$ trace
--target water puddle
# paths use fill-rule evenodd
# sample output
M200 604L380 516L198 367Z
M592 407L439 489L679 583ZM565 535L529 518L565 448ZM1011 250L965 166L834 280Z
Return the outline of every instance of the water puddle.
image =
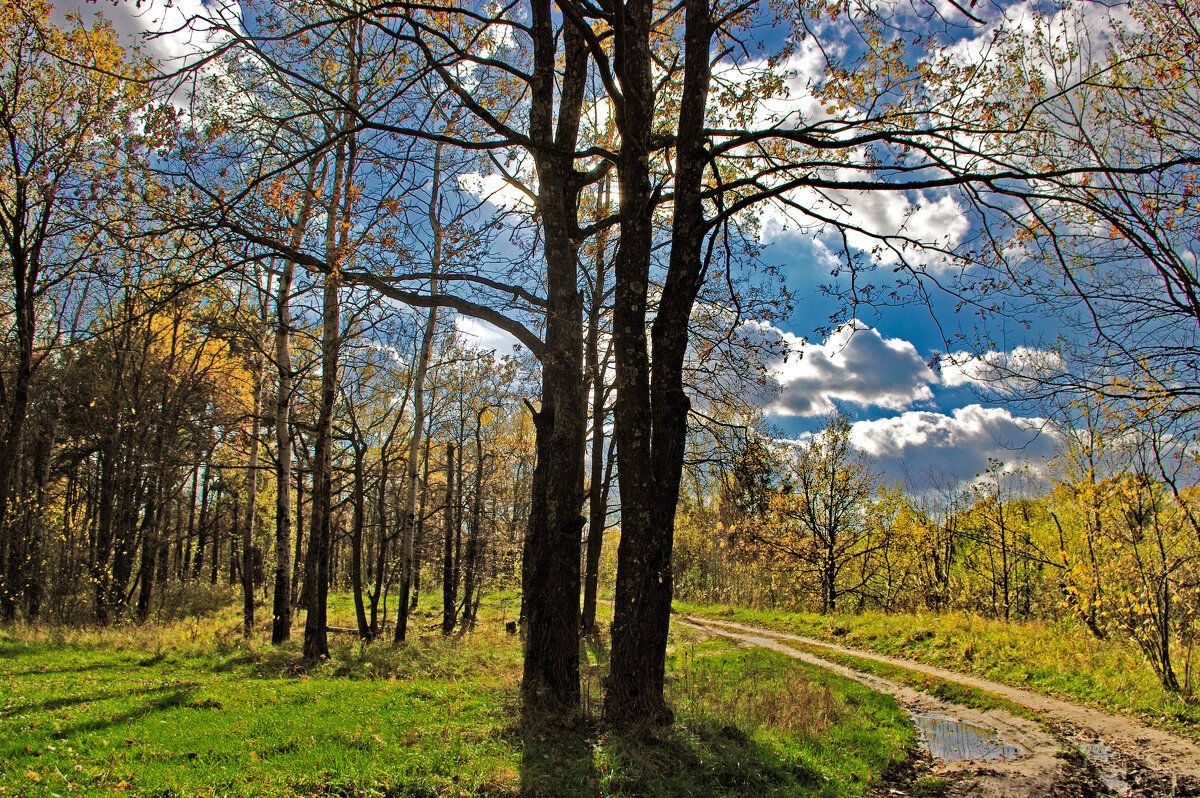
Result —
M1104 785L1117 795L1128 795L1131 790L1130 784L1116 774L1114 767L1112 751L1102 742L1098 740L1088 740L1075 738L1070 740L1075 746L1095 767L1095 773Z
M993 730L967 723L950 716L934 713L913 713L911 717L921 735L925 745L933 756L944 761L979 760L1011 760L1025 754L1022 748L1003 742Z

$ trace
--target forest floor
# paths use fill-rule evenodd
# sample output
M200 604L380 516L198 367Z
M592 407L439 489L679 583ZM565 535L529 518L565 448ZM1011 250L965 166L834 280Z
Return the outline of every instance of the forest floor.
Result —
M950 745L946 758L916 758L908 771L899 770L892 782L876 790L879 795L988 797L1125 795L1132 796L1200 796L1200 747L1195 742L1127 717L975 676L812 637L729 620L688 613L676 617L705 638L716 638L740 646L766 648L826 669L897 699L923 729L924 736L934 747Z
M806 796L832 798L867 795L911 758L917 735L897 701L859 683L769 649L733 649L719 638L707 643L683 623L673 624L667 691L677 718L671 726L633 738L606 733L598 718L607 651L598 640L584 641L583 711L567 722L521 715L519 698L520 640L504 631L519 605L511 592L486 599L476 631L445 638L436 632L440 606L423 606L412 622L413 640L395 647L389 637L367 644L346 633L333 636L329 660L306 664L299 655L299 640L273 648L261 623L246 642L233 605L202 617L102 629L8 627L0 630L0 795L57 798L76 795L157 798L244 796L383 798L450 796ZM345 595L331 600L331 626L351 626L352 605Z

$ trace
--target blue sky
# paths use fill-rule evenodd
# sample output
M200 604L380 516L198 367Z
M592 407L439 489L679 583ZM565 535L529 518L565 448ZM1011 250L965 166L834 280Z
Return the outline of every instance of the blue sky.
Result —
M974 320L969 313L956 314L953 301L937 301L932 308L916 305L902 307L860 308L856 319L831 333L820 332L840 304L820 288L831 280L818 252L805 252L803 242L789 241L769 247L763 259L781 265L790 286L797 294L796 311L780 328L793 351L803 354L775 367L781 391L775 404L767 409L767 421L779 429L785 438L800 440L821 427L830 412L847 412L854 421L852 442L878 460L887 478L902 481L918 491L928 486L931 473L967 482L986 469L990 458L1003 461L1010 469L1027 465L1040 470L1055 451L1056 439L1036 411L993 389L983 362L967 356L964 344L944 340L959 331L972 339ZM936 354L942 356L938 369L929 367ZM1015 342L1003 355L1022 351ZM949 348L961 365L946 357Z
M781 390L778 400L766 409L767 419L788 439L804 440L833 410L848 412L854 420L853 443L878 459L888 477L905 481L919 490L931 470L965 481L986 469L990 457L1015 465L1026 461L1038 467L1054 450L1054 435L1045 431L1037 413L989 390L976 367L957 367L945 359L937 372L927 365L935 355L955 351L954 335L976 336L976 319L968 313L956 314L951 299L935 297L934 307L858 308L855 320L838 317L839 303L821 290L831 279L830 241L796 229L781 212L766 209L762 229L763 261L779 265L797 300L792 318L780 321L774 333L787 339L795 355L775 367ZM878 194L849 197L844 210L860 225L872 230L893 231L902 226L909 234L953 245L969 234L970 225L952 195ZM103 10L120 31L132 35L141 30L172 30L206 7L202 0L178 0L169 6L157 3L104 5ZM824 68L810 39L791 61L793 96L782 101L784 108L799 108L809 115L822 113L808 91L808 80ZM482 347L509 351L512 339L480 322L460 318L459 329ZM195 51L180 35L152 41L147 48L153 55L169 58ZM989 332L999 341L997 358L1026 341L1024 332L1011 339L994 329ZM852 325L828 334L817 330L852 321ZM884 262L877 278L888 280L889 264ZM852 238L851 244L867 248L871 242ZM993 5L987 11L998 19L1000 13ZM1008 6L1026 14L1020 4ZM88 4L85 14L99 7ZM964 33L963 47L971 45Z

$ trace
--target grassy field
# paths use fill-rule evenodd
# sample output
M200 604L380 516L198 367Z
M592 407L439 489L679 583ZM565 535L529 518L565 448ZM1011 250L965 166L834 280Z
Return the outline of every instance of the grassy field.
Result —
M27 796L123 795L168 796L748 795L859 796L891 762L904 758L914 733L892 700L767 651L723 651L717 644L697 642L687 628L673 631L668 688L677 717L674 725L635 740L606 733L599 721L600 687L607 655L600 641L588 641L584 674L585 712L565 724L520 716L517 687L520 675L519 641L502 630L517 608L515 595L501 593L485 602L478 631L446 640L434 632L437 606L415 618L420 638L399 648L336 635L330 660L308 668L299 657L298 642L277 649L263 643L264 629L249 643L242 641L233 607L193 620L99 631L12 629L0 630L0 794ZM340 597L332 603L334 625L349 625L349 603Z
M900 615L869 614L832 616L675 603L675 611L739 621L922 662L1067 699L1109 711L1140 717L1146 722L1200 740L1200 702L1165 692L1145 658L1135 648L1116 641L1101 641L1069 625L989 620L963 613Z

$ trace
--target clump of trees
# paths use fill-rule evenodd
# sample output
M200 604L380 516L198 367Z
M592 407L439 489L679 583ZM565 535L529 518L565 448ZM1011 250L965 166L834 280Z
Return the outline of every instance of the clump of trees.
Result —
M241 593L245 633L258 628L259 591L271 590L271 640L289 640L294 607L305 609L303 652L312 659L328 654L327 591L351 591L359 636L407 638L409 612L440 583L445 634L472 625L481 591L506 580L521 582L526 700L569 713L579 704L579 634L595 626L595 590L611 496L620 518L607 718L619 728L670 720L662 691L670 600L769 562L769 582L750 597L810 601L824 609L968 606L1012 618L1051 612L1052 572L1099 634L1116 624L1095 605L1113 595L1168 674L1193 555L1181 548L1192 513L1179 469L1123 466L1095 472L1089 515L1011 491L996 468L976 494L934 511L885 486L849 444L849 421L839 417L790 463L770 445L750 438L709 484L686 472L701 430L746 426L729 368L746 326L792 310L761 260L756 211L770 205L807 231L840 239L839 268L852 272L850 303L891 302L945 290L984 313L1018 311L1020 298L1058 296L1073 308L1128 307L1103 263L1147 262L1139 287L1165 281L1175 319L1195 321L1192 273L1173 233L1193 209L1187 173L1198 161L1185 112L1197 72L1152 45L1179 25L1145 2L1104 53L1059 52L1049 17L1027 28L997 18L988 54L966 64L957 45L982 19L848 2L783 5L704 0L429 4L243 3L239 17L205 11L175 31L198 48L172 65L124 56L108 26L53 22L48 4L0 1L0 124L7 143L0 175L6 329L0 352L4 450L0 455L0 618L147 619L186 584L227 582ZM1145 376L1138 366L1189 351L1182 333L1141 358L1145 319L1132 309L1127 335L1093 324L1126 355L1087 373L1087 392L1133 400L1166 395L1171 418L1190 418L1188 380ZM855 192L901 196L914 207L931 191L957 203L978 234L966 241L872 227L844 211ZM511 358L464 347L456 319L493 324L524 347ZM1111 557L1133 557L1142 575L1119 592L1075 572L1082 551L1095 575ZM787 65L813 57L823 72L793 97ZM1109 529L1111 515L1129 542L1107 554L1087 530ZM1101 263L1095 230L1113 229L1114 257ZM768 43L758 35L768 14L782 34ZM1157 452L1187 450L1160 434Z
M849 418L838 414L799 451L757 436L747 439L736 461L712 481L694 481L683 503L678 555L678 595L689 600L834 612L964 611L1006 620L1071 620L1099 639L1127 639L1143 652L1168 690L1191 693L1195 688L1193 658L1200 607L1200 538L1196 524L1200 499L1194 487L1181 488L1181 473L1166 476L1155 454L1178 457L1180 452L1127 428L1107 443L1070 441L1063 447L1050 488L996 461L973 481L913 496L880 480L868 457L847 445ZM1076 468L1082 455L1090 467L1083 474Z

